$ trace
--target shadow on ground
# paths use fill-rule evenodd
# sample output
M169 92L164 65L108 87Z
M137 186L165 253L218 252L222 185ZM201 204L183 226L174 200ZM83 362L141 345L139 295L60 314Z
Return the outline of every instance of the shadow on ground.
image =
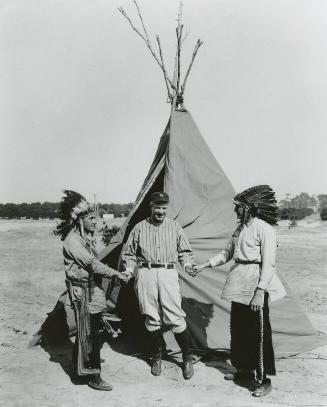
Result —
M230 357L229 353L224 351L210 351L200 359L207 367L214 368L220 371L224 376L231 373L232 374L236 372L236 369L229 363L227 361ZM245 388L251 392L253 392L258 386L258 382L255 380L245 381L233 380L233 382L236 386Z
M72 357L73 349L74 345L72 341L68 339L58 342L51 343L43 339L40 345L49 355L49 361L54 363L58 363L61 367L65 374L69 377L71 382L76 385L83 385L88 383L88 377L77 377L72 374Z

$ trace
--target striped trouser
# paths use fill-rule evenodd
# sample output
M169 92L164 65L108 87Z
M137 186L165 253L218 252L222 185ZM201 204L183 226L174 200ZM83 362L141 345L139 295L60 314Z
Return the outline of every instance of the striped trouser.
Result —
M138 268L135 280L135 289L139 302L141 314L146 316L145 325L147 330L151 332L161 328L162 323L171 329L173 333L181 333L186 329L185 314L181 307L182 298L180 289L178 273L176 269L154 268Z

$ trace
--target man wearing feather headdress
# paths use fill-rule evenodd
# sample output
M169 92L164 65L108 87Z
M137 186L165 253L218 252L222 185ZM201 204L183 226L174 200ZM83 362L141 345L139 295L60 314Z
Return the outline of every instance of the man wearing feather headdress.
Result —
M274 191L267 185L259 185L248 189L236 195L234 199L235 211L239 221L239 225L225 249L204 263L194 267L194 276L205 267L215 267L226 263L233 259L234 263L231 267L222 294L222 298L231 301L231 320L230 324L231 336L231 363L237 369L236 373L226 375L224 379L245 382L256 379L258 384L252 395L258 398L267 394L272 390L271 381L266 376L276 374L269 313L268 298L272 301L285 297L286 292L275 271L275 264L277 243L275 230L272 226L276 225L278 220L278 210L276 203Z
M89 204L83 196L76 192L66 189L59 206L59 215L60 221L54 233L60 236L64 242L63 249L66 282L70 298L75 312L77 331L73 353L73 363L74 375L89 377L89 386L98 390L111 390L112 386L101 378L100 356L99 320L102 312L106 311L106 303L105 294L101 287L101 279L116 276L126 282L126 276L100 262L97 258L93 236L96 225L95 213L93 206Z

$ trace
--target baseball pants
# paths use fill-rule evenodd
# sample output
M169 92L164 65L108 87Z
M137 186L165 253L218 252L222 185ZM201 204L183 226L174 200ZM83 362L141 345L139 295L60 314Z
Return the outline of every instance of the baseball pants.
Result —
M145 325L147 330L151 332L161 329L162 323L171 329L173 333L177 334L182 332L186 329L185 314L181 307L182 298L180 289L178 273L176 269L154 268L139 268L136 273L135 288L139 303L141 314L146 316Z

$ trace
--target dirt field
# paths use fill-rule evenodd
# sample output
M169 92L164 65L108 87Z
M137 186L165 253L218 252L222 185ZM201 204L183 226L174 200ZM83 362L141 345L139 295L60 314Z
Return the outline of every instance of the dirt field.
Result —
M254 399L246 388L240 387L223 379L223 372L230 370L229 363L221 360L200 361L195 364L195 375L190 381L184 381L179 367L171 362L164 362L164 373L158 378L151 376L148 365L141 359L116 352L105 342L101 355L106 361L103 366L103 376L115 386L112 392L97 392L84 385L73 385L69 376L72 342L58 349L45 349L39 346L29 349L27 345L64 288L64 276L62 264L61 241L50 234L54 225L49 222L15 221L0 221L0 249L1 255L0 276L1 319L0 348L1 352L0 379L0 405L6 407L40 407L161 406L219 406L224 407L251 406L327 406L327 346L287 359L277 360L277 377L273 380L274 390L267 398ZM302 306L317 329L327 332L327 226L302 226L294 228L280 227L278 231L279 237L278 270L285 277Z

